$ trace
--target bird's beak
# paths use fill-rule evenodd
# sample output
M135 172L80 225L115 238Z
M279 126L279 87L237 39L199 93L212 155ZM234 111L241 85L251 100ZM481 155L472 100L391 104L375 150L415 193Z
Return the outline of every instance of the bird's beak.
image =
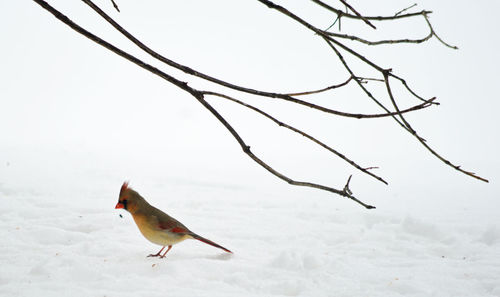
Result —
M124 209L125 207L125 205L119 202L118 202L115 207L115 209Z

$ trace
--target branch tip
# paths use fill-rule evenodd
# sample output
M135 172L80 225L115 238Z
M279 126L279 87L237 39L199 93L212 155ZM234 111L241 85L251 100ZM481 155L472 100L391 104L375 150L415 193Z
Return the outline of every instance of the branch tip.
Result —
M118 6L114 0L111 0L112 3L115 9L119 12L120 12L120 10Z
M351 196L353 193L350 189L349 185L352 177L352 175L350 175L343 189L343 193L344 192L349 196Z

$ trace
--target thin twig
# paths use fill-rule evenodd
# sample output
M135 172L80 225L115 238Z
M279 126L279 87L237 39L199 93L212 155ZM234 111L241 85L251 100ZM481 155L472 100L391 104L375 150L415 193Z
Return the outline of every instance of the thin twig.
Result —
M295 96L310 95L319 93L338 88L342 87L346 85L353 79L357 80L362 83L367 83L367 81L372 81L383 82L383 80L374 78L357 77L353 77L351 76L344 82L339 84L316 90L292 93L286 93L286 95L291 96Z
M434 36L444 45L448 47L453 49L458 50L458 47L456 46L451 45L442 40L436 33L430 21L429 22L429 17L427 14L423 14L424 17L431 31L433 36Z
M120 11L120 10L118 6L114 0L111 0L114 7L119 13Z
M417 6L417 3L414 3L414 4L408 7L401 10L394 14L394 16L397 16L410 9Z
M359 13L349 4L344 0L338 0L342 3L352 11L357 16L361 19L368 25L374 29L376 29L376 27L368 20Z
M336 24L336 22L340 20L340 16L338 14L337 17L333 23L326 29L323 31L327 31L331 28ZM339 30L340 32L340 29Z
M286 93L286 95L291 96L299 96L316 94L330 90L342 87L348 84L353 78L351 75L345 82L339 84L316 90L310 91L299 92L293 93Z
M415 97L420 100L424 102L425 102L429 101L420 96L410 88L407 82L402 78L396 75L391 72L392 73L389 73L390 76L400 81L405 88ZM430 104L440 105L440 103L438 102L433 102ZM385 80L381 80L384 82L385 82Z

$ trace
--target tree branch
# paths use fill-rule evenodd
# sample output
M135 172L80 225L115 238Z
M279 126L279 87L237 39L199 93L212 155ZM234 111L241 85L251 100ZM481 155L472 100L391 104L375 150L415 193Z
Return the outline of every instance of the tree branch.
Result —
M483 181L489 181L451 163L431 148L422 137L420 137L405 118L403 114L440 104L434 98L425 99L412 90L403 78L391 72L391 70L378 65L360 53L342 43L338 39L347 39L371 45L403 43L422 43L434 37L447 47L457 49L442 40L434 30L429 19L430 11L423 10L416 13L403 13L413 6L404 9L392 16L363 16L344 0L338 0L351 10L353 14L336 9L319 0L311 1L336 14L340 26L341 17L345 17L362 21L374 28L377 28L369 21L384 21L423 16L430 31L429 35L420 39L404 39L371 41L352 35L332 33L319 29L287 9L269 0L257 0L270 8L276 10L299 23L321 37L333 51L349 74L349 78L342 83L315 90L289 93L271 92L263 91L234 84L198 71L192 68L174 61L158 53L147 46L122 27L90 0L81 0L91 8L123 35L146 53L161 62L192 76L200 78L222 87L257 96L281 100L339 116L360 119L392 117L396 123L415 137L427 150L441 161L462 173ZM206 100L206 96L213 96L231 101L251 110L263 116L276 124L302 136L345 161L358 170L386 184L385 180L369 171L375 167L362 167L333 148L302 130L285 123L261 109L223 93L207 90L201 91L126 52L79 26L43 0L32 0L77 32L118 55L180 88L191 95L220 122L236 141L246 155L270 173L282 180L292 185L308 187L330 192L350 199L369 209L374 207L364 203L353 196L349 186L352 176L350 176L342 190L316 183L295 180L278 171L257 156L251 151L249 146L227 120ZM354 80L367 97L384 111L379 114L372 114L350 113L339 111L317 104L296 98L297 96L313 95L346 86ZM390 83L390 77L398 80L410 94L422 102L406 109L400 109L393 95ZM346 53L379 72L384 79L367 79L357 75L341 54ZM393 111L384 105L381 100L375 97L365 85L367 80L374 80L384 82L387 96L392 104ZM119 11L115 1L111 0L116 10Z
M369 45L395 44L406 43L413 43L418 44L426 41L430 39L430 38L435 35L431 32L427 36L420 39L404 39L386 40L370 41L356 36L331 32L327 32L325 33L329 35L335 37L356 41Z
M335 52L351 76L356 76L334 45L338 46L350 54L379 72L383 75L386 85L389 85L387 75L392 76L400 80L407 89L418 99L423 99L410 89L404 80L392 74L390 69L386 69L377 65L362 55L336 40L325 32L317 28L291 12L285 8L268 0L257 0L270 8L274 9L298 22L305 27L322 37ZM402 116L397 108L395 113L391 112L365 88L362 84L357 82L361 89L379 106L389 115L403 128L415 136L424 147L441 161L461 172L484 182L488 182L488 180L478 176L471 172L463 170L458 166L454 165L442 157L428 146L425 140L417 134ZM428 19L428 15L432 12L423 10L419 13L411 14L403 14L387 17L364 17L370 20L388 20L406 17L410 17L420 15L424 16L433 36L436 36L440 42L449 47L454 48L440 39L436 34ZM359 19L359 16L349 16L341 11L337 10L318 0L311 0L314 2L340 15ZM395 100L388 86L387 90L388 96L396 109ZM399 119L394 115L399 115Z
M66 16L51 6L46 2L42 0L32 0L52 14L58 19L80 34L140 67L162 78L189 93L213 115L230 133L240 146L245 154L270 173L292 185L315 188L333 193L350 199L363 206L368 209L372 209L376 207L364 203L345 190L347 189L340 190L320 184L302 181L296 181L279 172L270 166L251 152L250 148L232 126L226 121L222 115L205 100L204 93L191 87L187 84L144 62L130 54L120 49L88 31L83 28L72 21Z
M363 16L363 18L367 20L382 21L393 20L412 17L418 16L424 14L429 14L433 12L431 11L422 10L421 12L412 13L404 14L396 14L392 16ZM363 19L357 15L353 15L348 13L346 13L339 9L337 9L319 0L311 0L311 1L336 14L340 17L344 17L354 19Z
M229 96L220 93L209 91L203 91L202 93L205 95L210 95L215 96L229 100L252 110L262 115L277 124L278 126L286 128L305 137L311 141L319 145L325 149L336 155L354 167L363 172L373 177L387 185L389 183L382 178L370 172L369 170L377 167L370 167L364 168L360 166L353 161L348 158L343 154L339 152L322 142L310 135L306 133L301 130L287 124L279 120L254 106L251 105Z
M235 90L247 93L254 95L276 99L281 99L293 103L301 105L327 113L345 117L360 119L381 118L391 116L391 114L369 114L349 113L335 110L318 105L299 99L293 97L289 94L263 91L253 89L236 85L214 77L205 74L187 66L178 63L165 57L153 50L127 31L90 0L81 0L90 7L127 38L141 49L156 59L170 66L189 74L206 80L219 85ZM406 112L413 111L428 107L428 104L419 104L408 109ZM318 93L318 91L305 91L304 93ZM325 89L332 89L336 87L328 87Z
M426 149L439 159L444 163L449 166L460 172L477 179L487 183L490 182L486 179L476 175L475 173L468 171L462 169L461 166L455 165L443 157L430 147L423 138L420 137L417 133L406 120L402 114L399 114L398 116L408 129ZM385 72L384 77L387 90L392 103L395 109L399 112L399 108L393 96L391 87L389 83L389 79L390 75L389 72Z

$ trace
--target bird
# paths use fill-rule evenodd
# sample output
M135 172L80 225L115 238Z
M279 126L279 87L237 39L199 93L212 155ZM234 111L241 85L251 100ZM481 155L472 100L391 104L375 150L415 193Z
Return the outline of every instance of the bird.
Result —
M137 226L144 237L152 243L162 246L158 253L148 255L148 257L157 257L164 258L166 254L170 251L173 245L188 239L195 239L223 250L228 253L232 253L230 250L189 230L186 226L164 212L148 203L141 195L130 187L128 182L124 182L120 190L118 203L116 204L115 209L125 209L131 214ZM161 254L166 247L168 247L165 253Z

